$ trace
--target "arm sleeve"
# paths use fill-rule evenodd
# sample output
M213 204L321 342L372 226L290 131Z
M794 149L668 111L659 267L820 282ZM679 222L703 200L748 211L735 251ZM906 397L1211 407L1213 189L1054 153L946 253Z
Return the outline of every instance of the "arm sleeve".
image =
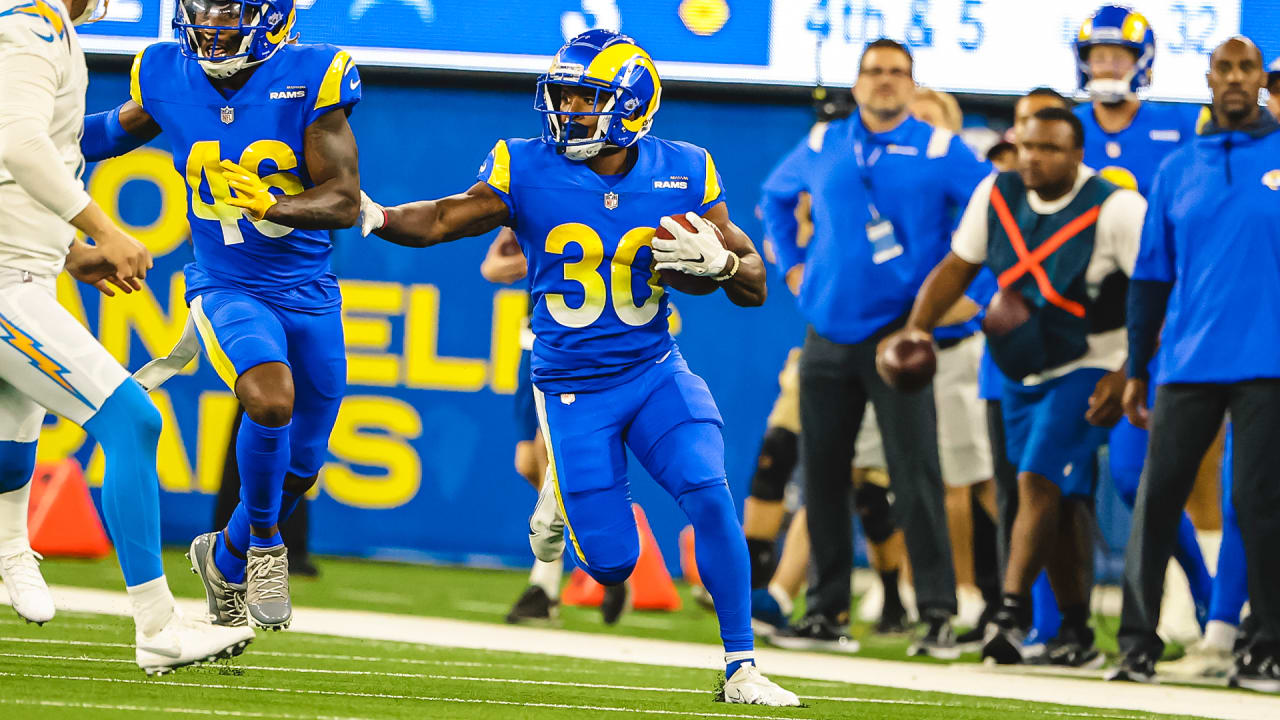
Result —
M111 111L87 115L84 121L84 131L80 144L82 152L87 162L95 162L124 154L145 144L146 141L131 134L122 127L119 118L121 108L117 107Z
M1120 270L1128 276L1132 277L1139 252L1144 219L1147 209L1147 201L1135 191L1122 189L1111 194L1101 206L1098 221L1099 234Z
M1164 320L1168 301L1173 286L1172 282L1148 280L1132 280L1128 286L1127 311L1129 358L1128 377L1146 380L1149 376L1149 369L1157 344L1160 329Z
M71 220L91 202L81 182L70 172L48 133L51 122L58 85L56 68L47 60L33 53L0 53L0 118L0 163L28 195L65 221Z
M510 153L506 140L499 140L480 167L477 176L478 180L485 183L501 198L508 208L509 216L509 221L516 216L516 208L511 190Z
M362 96L362 81L357 68L351 56L345 50L336 50L320 82L315 101L304 122L308 126L321 116L335 109L342 109L349 114L354 105L359 102Z
M712 207L721 202L725 201L722 179L709 151L705 151L705 170L702 200L697 211L697 215L703 215Z
M978 183L972 193L952 239L951 251L961 259L972 264L982 264L986 261L988 238L988 207L990 203L991 190L997 176L993 174Z
M797 145L773 170L764 183L758 208L765 232L765 240L774 250L777 265L784 273L804 260L805 250L798 245L799 222L795 214L801 193L808 190L804 177L804 171L813 153L806 139Z

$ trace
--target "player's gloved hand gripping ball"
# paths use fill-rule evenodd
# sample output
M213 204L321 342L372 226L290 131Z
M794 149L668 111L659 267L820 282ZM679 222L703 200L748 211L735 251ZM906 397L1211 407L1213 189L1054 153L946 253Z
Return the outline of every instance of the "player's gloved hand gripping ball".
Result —
M262 221L266 213L277 201L269 186L256 174L229 160L222 160L220 164L223 169L223 177L234 192L224 201L229 205L240 208L253 221Z
M663 217L652 241L655 268L658 272L669 270L699 277L715 278L724 275L737 257L723 246L723 234L714 224L691 211L682 216Z

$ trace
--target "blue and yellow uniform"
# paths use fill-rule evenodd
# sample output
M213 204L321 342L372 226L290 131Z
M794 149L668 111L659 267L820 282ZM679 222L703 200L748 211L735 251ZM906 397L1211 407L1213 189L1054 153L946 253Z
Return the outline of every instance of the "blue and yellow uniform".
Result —
M669 332L667 292L651 269L651 241L661 217L691 211L702 214L723 200L721 180L709 153L700 147L646 136L634 143L635 165L623 176L602 176L538 139L499 141L481 167L479 177L502 198L529 265L532 302L532 376L555 484L576 558L599 578L618 572L624 580L639 553L626 476L626 446L630 448L653 477L677 499L696 488L725 484L721 417L704 381L689 370ZM698 434L705 444L690 447L674 429L687 424L711 424L717 431Z
M327 112L351 110L361 97L360 77L348 53L328 45L285 45L267 62L260 64L242 88L226 96L213 86L199 65L184 58L177 43L158 43L137 54L130 73L130 95L161 127L171 146L175 167L188 185L190 222L195 260L185 268L186 298L213 366L232 390L239 375L257 365L276 361L291 366L295 387L294 419L290 434L291 456L289 472L302 477L314 476L323 464L329 437L345 387L346 364L340 311L341 295L329 262L332 246L328 231L292 229L266 221L253 222L226 201L231 192L218 164L224 159L234 160L288 196L314 186L306 165L303 140L307 127Z

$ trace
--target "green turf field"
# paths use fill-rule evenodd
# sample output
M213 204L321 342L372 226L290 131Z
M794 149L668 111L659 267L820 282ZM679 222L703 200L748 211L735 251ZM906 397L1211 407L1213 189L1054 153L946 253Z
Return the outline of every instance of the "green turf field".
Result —
M127 618L64 612L44 627L26 625L6 608L0 608L0 718L142 718L179 716L245 718L608 718L626 712L643 717L759 717L837 720L841 718L932 719L1052 717L1163 718L1172 716L1041 704L778 677L773 678L802 696L809 707L796 709L732 706L712 701L718 677L714 671L567 658L525 653L481 651L293 633L261 633L243 657L216 665L184 669L162 678L148 679L133 664L132 624ZM497 622L526 583L523 573L389 564L322 558L320 580L294 580L294 601L299 606L353 609ZM630 613L617 628L604 628L596 610L566 608L560 625L567 629L718 644L714 617L696 605L682 587L685 607L678 613ZM42 567L50 584L121 590L118 568L110 558L100 561L47 560ZM176 595L199 597L199 587L179 551L166 552L167 572ZM904 659L905 638L865 644L860 656Z

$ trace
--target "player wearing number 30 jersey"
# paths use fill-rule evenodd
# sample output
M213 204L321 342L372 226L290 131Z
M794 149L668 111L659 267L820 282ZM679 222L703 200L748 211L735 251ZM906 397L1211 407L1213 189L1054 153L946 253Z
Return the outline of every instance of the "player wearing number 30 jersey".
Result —
M423 247L487 232L503 224L513 228L529 263L535 337L532 368L539 418L550 459L548 477L530 522L530 541L539 560L552 561L563 552L567 533L574 560L603 585L624 584L635 566L639 550L626 473L626 448L630 448L648 472L676 499L696 529L700 575L715 601L726 652L725 701L797 706L797 697L766 679L754 666L747 549L726 482L721 417L704 381L690 371L667 330L667 299L661 273L696 292L722 288L735 305L759 305L765 298L764 265L748 237L729 220L714 162L704 149L647 135L660 103L661 81L651 59L629 36L594 29L571 40L558 51L548 73L540 77L534 102L545 123L542 139L499 141L480 169L480 181L463 194L384 209L366 198L362 200L362 230L402 245ZM659 221L668 232L667 238L654 237Z
M331 46L295 44L293 0L179 0L173 22L179 41L152 45L136 56L130 74L130 100L111 112L89 117L82 146L90 160L122 154L163 132L171 145L176 169L187 182L195 261L185 269L186 295L194 325L214 368L237 396L246 413L237 435L237 457L242 479L241 501L225 531L198 536L192 543L190 557L205 586L210 611L221 624L286 628L291 618L286 554L277 527L316 480L344 391L346 370L338 285L329 265L329 230L350 227L358 218L359 188L355 141L346 117L360 98L360 78L348 53Z

